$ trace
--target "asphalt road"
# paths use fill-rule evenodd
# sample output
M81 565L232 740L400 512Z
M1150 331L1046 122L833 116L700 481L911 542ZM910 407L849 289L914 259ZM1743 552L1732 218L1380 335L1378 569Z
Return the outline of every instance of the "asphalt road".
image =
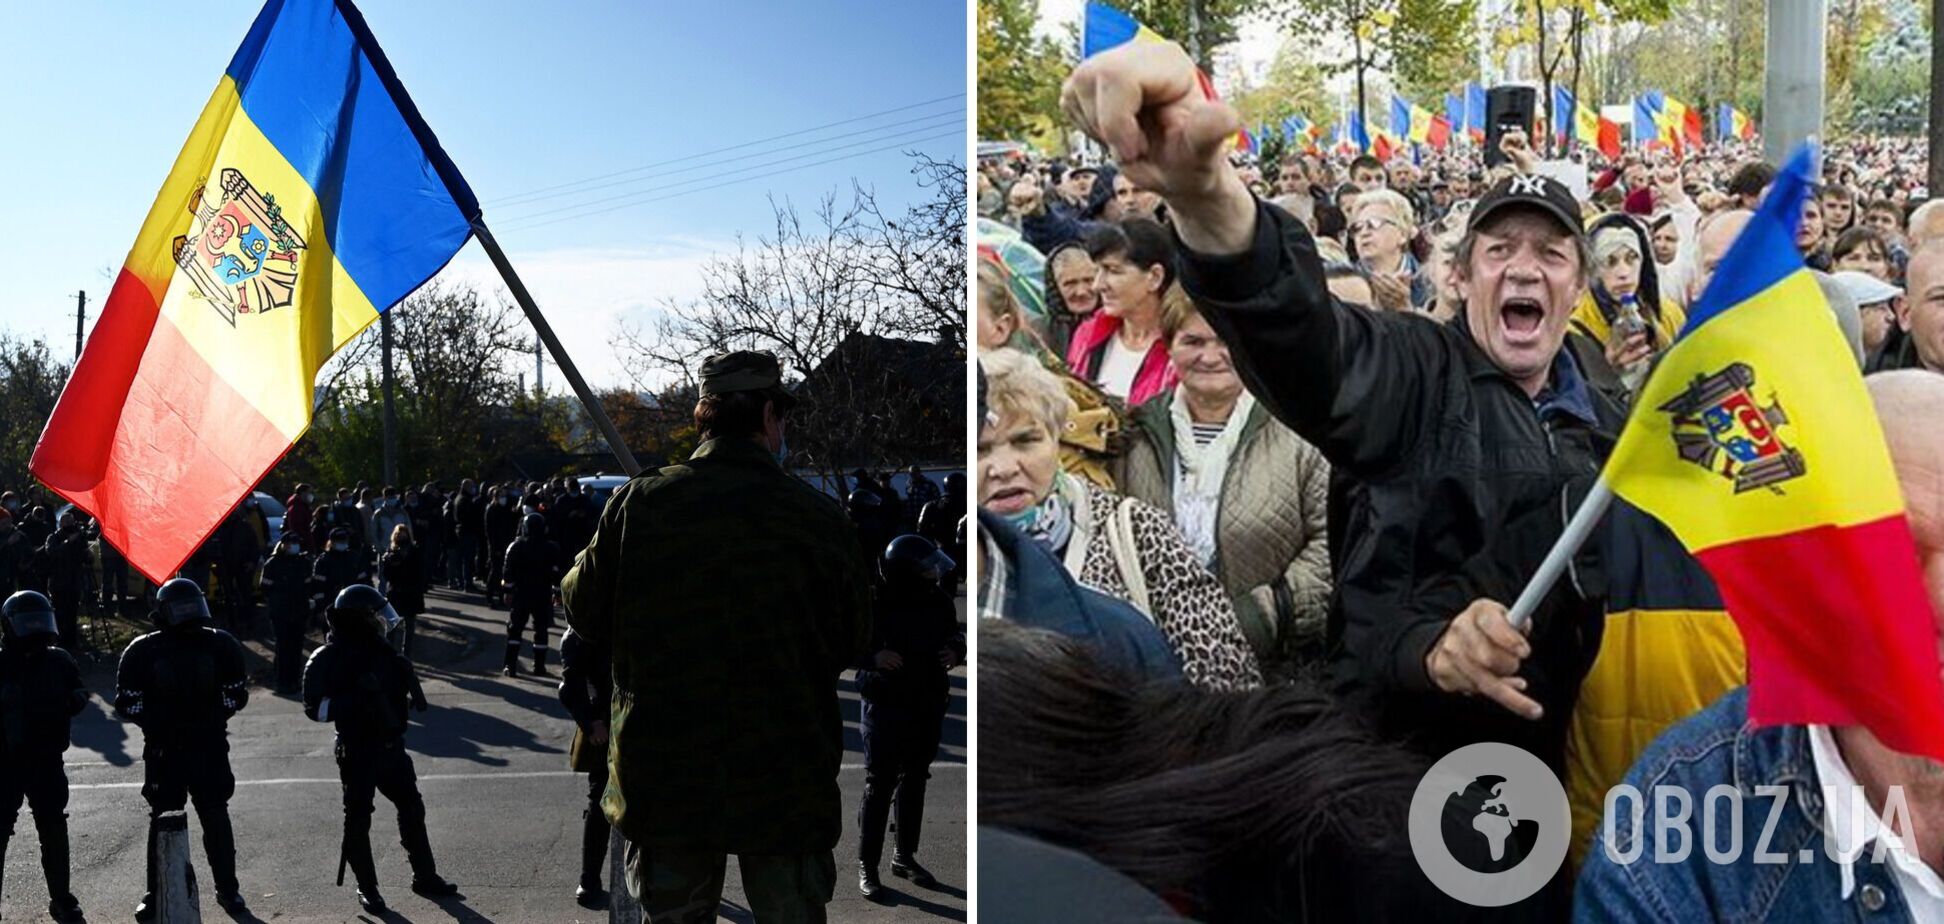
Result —
M437 904L413 895L390 804L379 798L371 838L391 913L379 919L359 912L351 886L334 887L342 815L330 728L306 721L299 702L256 686L248 708L230 722L231 764L239 785L229 808L237 834L239 879L251 910L238 921L589 922L608 920L573 903L585 778L566 769L572 727L550 681L498 676L504 616L476 605L477 595L432 594L416 652L431 705L408 735L441 874L462 887L462 897ZM130 921L143 887L146 805L141 798L140 730L114 720L104 696L113 685L113 662L89 666L87 677L97 696L74 724L75 745L67 754L74 889L91 921ZM855 892L855 816L863 779L857 700L847 675L839 686L846 718L846 753L840 774L846 831L836 851L838 880L831 921L965 920L966 847L965 680L961 669L928 794L921 860L941 879L941 890L920 890L889 876L887 850L884 897L868 902ZM45 920L46 895L32 819L23 805L6 862L3 914L8 921ZM214 903L193 810L190 825L206 920L229 919ZM720 918L750 921L732 859ZM252 643L252 670L267 674L263 645Z

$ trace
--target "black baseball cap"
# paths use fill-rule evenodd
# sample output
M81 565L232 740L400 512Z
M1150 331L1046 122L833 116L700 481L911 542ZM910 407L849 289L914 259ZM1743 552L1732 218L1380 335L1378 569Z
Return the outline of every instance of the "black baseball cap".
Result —
M1585 230L1578 202L1563 183L1546 176L1515 174L1500 181L1479 197L1466 226L1467 233L1474 231L1491 216L1509 209L1524 208L1540 210L1557 219L1576 237L1584 238Z

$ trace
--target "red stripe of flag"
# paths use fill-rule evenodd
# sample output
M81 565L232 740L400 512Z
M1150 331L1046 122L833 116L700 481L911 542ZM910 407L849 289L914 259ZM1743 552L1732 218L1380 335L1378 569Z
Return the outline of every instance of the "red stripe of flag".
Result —
M157 548L190 549L202 538L193 524L214 523L226 515L286 452L292 442L196 352L170 320L160 316L154 295L139 278L124 270L111 293L88 346L35 452L32 468L47 486L102 521L103 536L134 562L153 558ZM159 582L178 570L187 553L172 552L173 564L166 572L146 576ZM181 524L175 537L156 529L165 524ZM76 465L87 460L103 460L99 471ZM143 532L130 533L130 524L144 524Z
M1924 734L1924 729L1944 727L1944 678L1914 666L1929 661L1901 654L1938 645L1935 622L1893 616L1932 612L1906 520L1900 515L1853 526L1824 526L1788 534L1719 546L1697 553L1714 578L1745 640L1751 681L1750 718L1758 724L1797 723L1844 725L1868 723L1886 745L1901 752L1944 759L1944 743ZM1814 606L1800 591L1803 586L1862 586L1865 592L1836 612ZM1740 618L1741 613L1761 613L1760 620ZM1854 580L1861 573L1872 576L1868 583Z

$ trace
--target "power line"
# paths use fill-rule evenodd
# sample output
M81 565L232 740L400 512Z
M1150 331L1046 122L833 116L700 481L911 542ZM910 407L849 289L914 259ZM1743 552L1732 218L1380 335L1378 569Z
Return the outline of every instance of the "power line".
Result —
M520 199L535 195L691 160L768 142L810 133L833 127L867 120L881 116L913 109L948 100L964 98L967 94L960 92L923 101L765 138L648 164L611 173L527 191L484 204L491 205L505 205L509 199Z
M508 230L529 230L566 221L590 217L621 209L729 186L751 181L760 177L746 177L641 200L624 202L600 209L527 224L514 224ZM888 146L780 169L775 173L785 173L897 149L913 144L949 138L964 138L962 127L953 130L925 137L910 139ZM649 193L656 190L643 190Z
M850 148L882 142L886 138L877 138L763 162L718 173L705 175L626 193L617 198L624 199L694 183L703 182L745 172L763 170L790 162L832 153ZM615 201L611 199L574 203L514 217L509 221L520 222L566 212L585 207ZM907 129L911 133L920 133L951 126L963 128L963 115L958 115L928 125Z
M928 123L940 119L963 120L965 111L962 107L949 111L943 111L871 128L793 144L672 170L650 173L568 191L549 194L532 194L525 200L501 203L504 208L517 209L552 200L692 171L705 169L739 161L772 156L780 152L828 144L850 138L876 134L877 138L864 138L860 143L868 143L911 131L921 131L938 126L924 125L917 128L904 128L917 123ZM843 146L808 152L804 157L841 150Z

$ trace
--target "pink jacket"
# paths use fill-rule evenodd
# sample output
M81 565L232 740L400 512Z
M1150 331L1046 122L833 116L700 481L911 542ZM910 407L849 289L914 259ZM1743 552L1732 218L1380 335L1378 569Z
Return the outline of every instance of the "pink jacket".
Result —
M1097 310L1075 329L1066 358L1069 369L1077 376L1096 382L1101 358L1110 339L1115 336L1122 319ZM1135 407L1172 388L1177 382L1177 376L1170 362L1165 339L1157 339L1143 360L1126 401L1127 408Z

